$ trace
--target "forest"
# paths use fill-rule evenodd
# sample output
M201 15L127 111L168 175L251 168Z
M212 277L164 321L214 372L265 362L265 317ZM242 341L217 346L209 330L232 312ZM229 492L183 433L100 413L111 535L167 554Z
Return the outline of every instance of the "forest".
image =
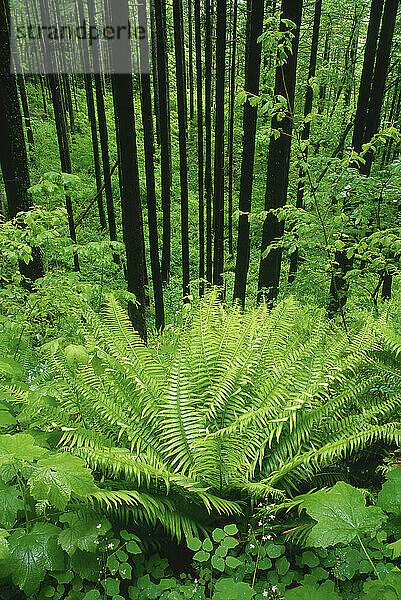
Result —
M401 600L401 11L398 0L73 0L0 0L0 600Z

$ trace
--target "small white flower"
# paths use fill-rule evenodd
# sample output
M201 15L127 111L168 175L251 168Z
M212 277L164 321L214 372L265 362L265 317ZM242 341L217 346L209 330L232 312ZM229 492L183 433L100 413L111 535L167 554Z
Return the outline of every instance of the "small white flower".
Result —
M261 521L259 521L258 524L258 526L263 526L263 522Z
M95 527L98 529L100 529L102 526L102 524L100 523Z
M109 549L113 549L114 548L114 544L113 543L109 543L107 547Z
M268 591L266 590L264 590L262 595L264 596L262 597L268 597Z
M277 586L272 586L272 591L275 592L279 589L278 588Z
M254 544L250 544L250 548L253 549L255 548L255 545Z

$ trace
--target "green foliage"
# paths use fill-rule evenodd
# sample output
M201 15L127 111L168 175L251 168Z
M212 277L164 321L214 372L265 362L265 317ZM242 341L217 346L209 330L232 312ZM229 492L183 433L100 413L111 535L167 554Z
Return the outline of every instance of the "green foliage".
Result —
M337 482L330 491L320 491L306 497L300 506L317 522L313 527L308 537L308 543L313 546L326 548L341 543L346 544L363 535L376 532L386 519L385 515L379 507L365 506L366 500L365 495L359 490L343 482Z
M109 300L102 320L88 307L84 307L83 320L78 324L86 341L84 346L47 345L42 352L50 367L39 392L26 393L27 407L22 416L33 416L36 425L61 431L63 444L92 467L103 472L106 479L104 489L93 496L106 507L131 506L137 520L155 524L158 520L170 534L179 539L183 532L188 538L205 527L207 514L236 514L241 509L232 499L281 497L346 455L377 439L399 440L396 425L381 423L382 417L398 403L388 404L379 399L373 408L359 406L357 400L362 391L369 389L369 381L352 375L375 343L375 333L369 323L350 341L339 331L332 332L322 316L301 338L296 327L300 309L292 299L280 304L270 312L263 306L244 315L236 308L224 310L215 294L211 294L189 316L168 354L158 359L132 329L127 316L114 299Z

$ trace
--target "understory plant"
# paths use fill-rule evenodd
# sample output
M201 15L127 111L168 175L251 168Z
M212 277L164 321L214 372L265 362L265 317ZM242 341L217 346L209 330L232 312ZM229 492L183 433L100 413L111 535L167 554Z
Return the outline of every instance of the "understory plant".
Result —
M190 313L181 329L156 351L147 347L132 328L129 319L115 299L110 299L101 318L86 306L76 326L82 333L82 345L65 345L59 339L44 348L42 359L47 365L45 375L25 393L26 407L21 417L46 430L59 432L61 445L102 475L103 501L110 509L129 510L134 521L153 527L159 522L169 534L179 540L183 533L188 537L207 530L215 516L229 517L244 510L243 500L254 502L287 497L303 486L312 487L322 472L330 483L340 476L344 458L378 440L398 443L401 431L398 420L385 420L400 404L400 394L381 394L370 388L371 377L357 373L379 341L376 331L369 322L350 339L318 313L311 320L291 297L269 311L264 305L244 314L237 307L225 309L216 293L211 293Z

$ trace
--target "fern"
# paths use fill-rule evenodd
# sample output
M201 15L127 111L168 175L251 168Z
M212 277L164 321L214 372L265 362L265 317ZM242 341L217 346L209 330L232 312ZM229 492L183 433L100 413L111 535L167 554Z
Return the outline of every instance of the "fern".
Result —
M86 306L80 326L85 337L88 359L72 366L64 349L47 350L46 360L51 367L51 376L34 391L26 393L27 413L35 415L36 425L60 431L62 445L85 460L89 466L102 474L102 491L92 499L110 510L132 511L133 518L152 526L159 522L171 536L178 538L206 529L210 518L240 513L243 500L255 502L267 498L284 502L300 489L311 486L316 477L333 479L340 470L336 468L344 458L378 440L399 443L401 427L393 416L401 404L401 393L383 395L375 389L383 374L374 369L370 355L377 353L382 336L370 322L350 340L319 315L307 336L299 337L297 322L304 313L291 297L269 312L264 305L244 315L237 307L225 311L216 293L210 293L190 315L179 333L169 360L159 360L156 353L144 345L116 300L110 298L102 319Z

